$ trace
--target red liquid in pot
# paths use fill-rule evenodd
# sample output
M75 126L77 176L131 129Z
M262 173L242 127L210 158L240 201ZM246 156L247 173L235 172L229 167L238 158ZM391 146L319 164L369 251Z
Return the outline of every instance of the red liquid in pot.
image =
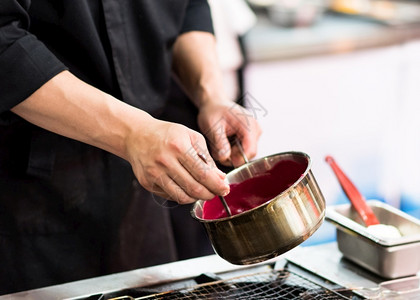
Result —
M271 169L239 183L234 183L230 185L231 192L225 198L233 216L258 206L272 199L292 185L302 176L307 167L307 163L301 163L290 160L283 160L274 165ZM203 206L203 219L218 219L228 216L219 198L216 197L205 202Z

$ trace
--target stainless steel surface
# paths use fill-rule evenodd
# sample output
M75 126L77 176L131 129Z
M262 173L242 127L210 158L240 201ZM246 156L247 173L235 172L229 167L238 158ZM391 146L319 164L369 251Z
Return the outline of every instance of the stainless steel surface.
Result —
M115 291L127 288L140 287L144 287L162 283L188 279L196 276L204 272L219 273L242 269L246 269L249 266L237 266L230 264L216 255L208 256L190 259L136 270L83 280L32 290L17 293L9 295L0 296L0 300L44 300L73 299L95 294Z
M420 220L416 219L393 207L379 201L370 200L368 203L381 223L394 226L399 229L403 236L401 238L387 239L381 237L375 236L367 231L367 228L362 225L362 222L350 204L344 204L327 208L326 219L337 226L337 241L339 249L345 257L363 267L385 278L397 278L416 274L420 269Z
M271 200L257 207L234 216L215 220L207 220L202 218L204 201L197 201L192 208L192 215L204 225L214 249L219 256L232 263L242 265L257 263L277 256L297 246L313 234L323 222L325 214L325 201L322 194L310 169L311 161L308 155L300 152L285 152L255 160L234 170L227 175L229 183L238 183L270 169L280 161L285 160L290 160L306 164L306 169L304 173L294 184Z
M399 279L392 280L380 283L379 285L373 288L366 288L362 287L358 288L354 288L353 291L357 292L365 297L369 299L396 299L415 300L420 299L420 276L413 276L411 277L406 277Z
M326 219L330 222L339 227L353 231L359 235L368 239L377 244L384 246L393 246L416 242L420 241L420 220L409 215L383 202L375 200L367 200L369 205L378 217L381 223L395 226L400 230L403 236L397 239L386 239L373 235L367 230L362 221L350 204L345 204L327 207L326 212Z
M230 264L216 255L202 257L146 268L84 280L8 295L0 296L0 300L29 300L40 299L44 300L73 299L130 288L141 287L146 287L158 284L180 284L184 282L185 286L191 286L190 279L204 273L215 273L223 279L232 278L232 273L236 276L269 271L268 264L275 264L274 270L281 270L289 263L298 266L316 276L355 291L359 295L371 295L374 290L381 290L382 294L385 288L393 288L398 282L387 281L360 267L344 258L337 248L337 243L332 243L304 247L300 246L270 261L251 266L239 266ZM415 288L415 279L408 278L405 283L409 283L409 289ZM417 298L400 297L400 299L419 299ZM401 286L396 288L401 291Z
M351 288L361 287L370 288L375 288L381 282L380 278L369 272L368 272L343 258L343 256L338 249L337 243L333 242L333 243L324 244L307 247L298 247L287 253L285 256L287 260L321 277L346 287Z
M389 280L385 280L381 277L370 272L348 260L338 251L337 242L307 247L299 247L288 253L286 257L288 261L309 271L320 277L352 290L357 295L370 299L402 299L406 300L410 299L420 299L420 284L419 279L420 273L416 276L405 277L400 279Z

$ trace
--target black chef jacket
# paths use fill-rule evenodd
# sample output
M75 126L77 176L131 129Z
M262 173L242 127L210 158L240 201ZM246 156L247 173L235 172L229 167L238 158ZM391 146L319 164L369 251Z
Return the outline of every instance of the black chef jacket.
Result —
M172 46L178 35L188 31L196 30L213 32L208 4L203 0L0 0L0 273L0 294L24 290L167 262L177 258L174 237L171 233L168 209L162 208L162 201L144 190L134 178L130 165L121 159L94 147L53 134L26 122L8 110L25 99L55 75L66 69L88 83L130 104L159 117L164 113L169 89Z

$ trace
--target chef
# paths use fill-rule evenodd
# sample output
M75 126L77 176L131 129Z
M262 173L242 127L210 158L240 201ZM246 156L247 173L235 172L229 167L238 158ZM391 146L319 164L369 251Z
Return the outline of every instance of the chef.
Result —
M226 166L244 163L236 148L230 146L227 137L235 135L240 139L248 157L255 157L260 129L255 119L225 95L215 50L215 41L208 5L205 0L54 0L0 0L0 294L20 291L168 262L177 259L175 244L167 209L162 207L160 197L182 204L229 193L229 186L224 182L225 174L217 168L213 158ZM171 77L179 84L197 109L197 122L203 135L183 125L163 120L161 116L167 109Z

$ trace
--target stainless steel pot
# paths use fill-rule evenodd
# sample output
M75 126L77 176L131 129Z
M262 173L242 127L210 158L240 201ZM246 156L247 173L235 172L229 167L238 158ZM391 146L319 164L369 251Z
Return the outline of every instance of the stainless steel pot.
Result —
M293 248L303 242L315 232L323 222L325 214L325 200L310 169L311 165L310 157L306 154L301 152L285 152L254 160L228 173L227 178L230 184L238 183L271 169L282 160L290 160L307 165L304 173L288 188L280 193L275 197L262 205L233 216L214 220L203 219L203 207L205 201L199 200L193 206L191 212L192 216L203 224L215 251L220 257L233 264L244 265L256 263L275 257Z

